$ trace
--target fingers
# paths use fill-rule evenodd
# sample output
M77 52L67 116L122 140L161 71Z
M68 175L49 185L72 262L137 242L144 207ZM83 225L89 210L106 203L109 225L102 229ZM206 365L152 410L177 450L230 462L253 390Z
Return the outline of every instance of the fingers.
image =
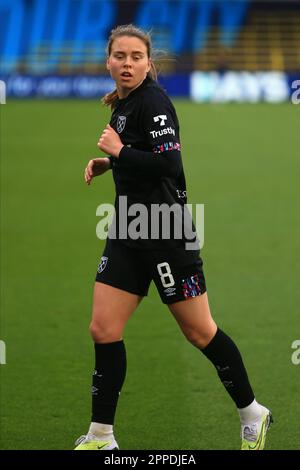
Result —
M92 176L93 174L93 169L94 163L95 163L93 159L89 161L88 164L86 168L89 175Z
M107 136L111 135L116 132L114 130L109 124L107 124L101 135L98 144L102 138L103 139Z
M101 136L97 144L98 148L102 149L101 148L102 145L103 147L104 142L104 138Z
M104 152L109 153L111 145L111 141L114 136L115 132L113 128L108 124L107 124L101 135L97 144L98 148ZM84 178L85 182L89 185L91 182L94 176L101 174L101 170L99 174L98 168L99 167L95 168L96 172L96 174L94 170L94 165L98 165L98 161L96 161L101 159L94 159L89 161L85 169L84 174Z
M89 175L87 168L86 168L84 173L84 177L85 181L89 186L92 180L92 176Z
M107 125L105 129L103 130L101 138L103 135L106 135L110 133L111 133L112 129L113 130L110 125Z
M111 142L111 141L108 130L104 130L97 144L98 148L104 152L109 152L109 146Z
M87 167L85 169L84 176L85 182L89 185L91 183L93 176L93 170L94 160L90 160L88 163Z
M101 138L107 135L109 135L116 132L114 130L108 123L107 125L103 131L101 137Z

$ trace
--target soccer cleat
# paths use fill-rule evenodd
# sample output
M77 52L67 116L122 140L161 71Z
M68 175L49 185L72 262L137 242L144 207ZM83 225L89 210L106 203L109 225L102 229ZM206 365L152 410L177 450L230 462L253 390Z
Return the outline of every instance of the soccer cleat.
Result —
M82 436L76 440L75 445L76 446L74 450L119 450L118 444L117 443L114 438L107 440L103 440L91 434L87 434Z
M267 432L269 429L270 425L273 421L272 414L267 408L264 408L264 412L261 423L258 429L257 424L251 425L246 425L242 426L241 432L242 442L241 450L263 450L265 446L266 436Z

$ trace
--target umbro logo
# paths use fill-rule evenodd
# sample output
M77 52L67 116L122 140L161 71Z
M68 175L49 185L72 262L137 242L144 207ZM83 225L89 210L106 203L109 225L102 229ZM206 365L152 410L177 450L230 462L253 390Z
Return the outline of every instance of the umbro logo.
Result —
M154 122L159 122L160 120L160 126L164 126L165 124L166 119L167 121L167 116L165 115L160 115L153 117Z
M166 296L171 296L176 294L176 288L169 287L169 288L164 289L164 294L165 292Z

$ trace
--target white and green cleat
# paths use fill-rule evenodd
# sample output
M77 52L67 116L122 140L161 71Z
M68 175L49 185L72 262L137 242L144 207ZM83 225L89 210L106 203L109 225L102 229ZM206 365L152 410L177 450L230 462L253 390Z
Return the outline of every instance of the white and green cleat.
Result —
M246 425L242 426L241 432L242 442L241 450L263 450L265 447L266 436L271 424L273 420L271 411L264 407L264 411L262 419L258 426L256 422L256 424L250 425Z
M101 439L91 434L87 434L82 436L76 440L75 445L76 446L74 450L119 450L118 444L117 443L114 438L110 439Z

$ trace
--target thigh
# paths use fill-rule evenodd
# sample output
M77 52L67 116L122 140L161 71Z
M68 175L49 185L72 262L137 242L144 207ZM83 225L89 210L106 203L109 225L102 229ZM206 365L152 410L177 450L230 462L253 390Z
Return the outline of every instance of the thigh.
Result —
M150 262L152 265L152 275L158 291L160 295L162 302L166 304L170 304L195 297L200 296L206 292L206 288L205 279L203 271L203 263L198 251L187 251L183 248L179 248L173 250L162 252L154 252Z
M115 336L121 336L126 323L137 307L142 299L142 297L96 281L94 288L93 302L92 321L95 330L98 330L98 334L106 336L112 335Z
M149 275L145 270L141 255L137 255L136 251L128 248L122 244L108 240L105 247L104 252L99 264L96 276L96 281L94 289L94 294L92 320L90 327L91 334L95 342L110 342L117 341L122 337L124 328L127 321L135 310L143 297L147 295L148 289L151 279Z
M135 250L116 240L112 240L108 239L96 273L96 281L100 283L108 285L135 295L142 297L147 295L149 287L151 281L151 277L148 271L146 264L143 259L143 251Z

